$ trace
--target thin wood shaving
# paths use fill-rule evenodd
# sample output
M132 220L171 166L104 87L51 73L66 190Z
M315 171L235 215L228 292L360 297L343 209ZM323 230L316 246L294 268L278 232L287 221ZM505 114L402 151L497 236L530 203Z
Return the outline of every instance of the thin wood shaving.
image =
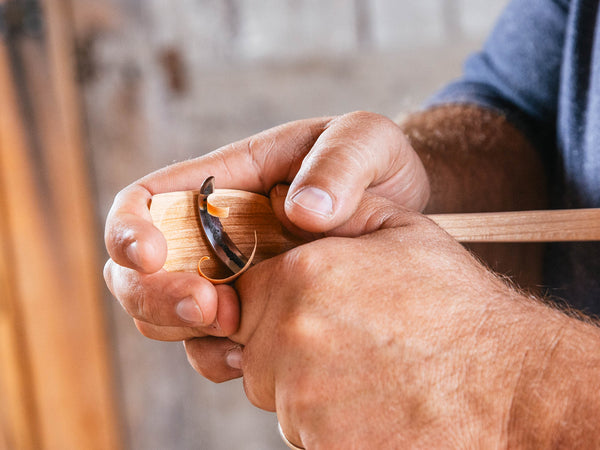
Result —
M211 201L211 197L215 194L210 194L207 199L207 212L212 216L219 218L227 218L229 215L230 207L222 207L214 205Z
M251 265L256 253L257 247L257 234L254 230L255 241L253 250L248 261L242 269L236 273L226 278L222 279L216 279L209 277L202 272L201 266L202 262L212 259L208 256L204 256L199 260L197 268L199 275L216 285L221 284L225 284L230 283L234 281L246 271Z

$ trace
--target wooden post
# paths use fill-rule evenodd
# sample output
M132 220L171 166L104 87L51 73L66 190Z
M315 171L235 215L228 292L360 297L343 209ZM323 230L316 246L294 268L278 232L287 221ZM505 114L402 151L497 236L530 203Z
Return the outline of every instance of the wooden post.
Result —
M0 354L0 394L2 398L0 446L22 449L117 449L121 446L101 300L100 267L96 244L99 234L95 222L81 135L80 113L75 80L69 2L62 0L47 0L42 5L44 27L39 34L9 34L0 41ZM0 0L0 6L23 7L24 2Z

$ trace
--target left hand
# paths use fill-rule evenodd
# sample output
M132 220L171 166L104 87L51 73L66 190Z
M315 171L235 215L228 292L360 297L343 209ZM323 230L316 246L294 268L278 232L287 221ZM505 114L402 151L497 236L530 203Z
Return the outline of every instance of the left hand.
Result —
M219 186L269 194L283 204L278 216L287 228L312 233L320 233L336 227L345 222L353 213L365 191L385 197L405 207L423 209L429 199L429 181L421 161L398 126L389 119L373 113L355 112L333 118L316 118L287 123L230 145L202 157L173 165L148 175L122 190L116 197L106 222L105 241L110 258L105 267L104 274L107 286L131 316L142 334L158 340L178 340L205 335L226 336L237 329L239 316L236 292L229 286L216 287L195 274L169 273L161 269L166 259L167 247L165 238L153 224L148 209L148 203L154 194L179 190L197 189L208 175L215 176ZM273 187L281 183L291 183L286 197L277 196ZM225 340L217 340L218 346L233 345Z
M236 284L242 307L240 329L229 338L241 346L215 351L215 337L186 340L186 350L191 364L202 374L218 381L243 375L246 393L251 402L262 409L276 411L284 432L291 441L308 448L397 448L408 446L423 448L497 447L505 442L506 424L526 347L521 344L536 338L536 324L530 313L533 302L519 295L489 271L441 229L421 215L404 210L383 199L366 195L356 215L329 236L252 267Z

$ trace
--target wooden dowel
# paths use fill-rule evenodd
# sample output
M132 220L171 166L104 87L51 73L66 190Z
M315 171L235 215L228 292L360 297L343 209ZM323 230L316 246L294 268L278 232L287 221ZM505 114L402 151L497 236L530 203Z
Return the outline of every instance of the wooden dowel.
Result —
M567 210L522 211L508 212L429 215L431 219L443 228L457 240L463 242L532 242L587 241L600 240L600 209L575 209Z

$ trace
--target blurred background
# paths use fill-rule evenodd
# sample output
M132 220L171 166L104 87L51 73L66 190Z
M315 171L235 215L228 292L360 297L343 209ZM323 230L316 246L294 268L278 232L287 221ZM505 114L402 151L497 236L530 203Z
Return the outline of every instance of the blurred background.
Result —
M2 243L0 333L2 364L0 371L0 448L4 448L251 449L283 449L274 415L257 410L246 401L240 381L216 385L202 379L188 366L182 344L154 342L140 336L130 319L106 291L100 276L106 255L102 243L103 222L115 194L128 183L164 165L194 157L283 122L315 116L340 114L361 108L395 118L417 108L426 97L458 74L464 58L480 46L507 0L69 0L0 0L0 227Z

